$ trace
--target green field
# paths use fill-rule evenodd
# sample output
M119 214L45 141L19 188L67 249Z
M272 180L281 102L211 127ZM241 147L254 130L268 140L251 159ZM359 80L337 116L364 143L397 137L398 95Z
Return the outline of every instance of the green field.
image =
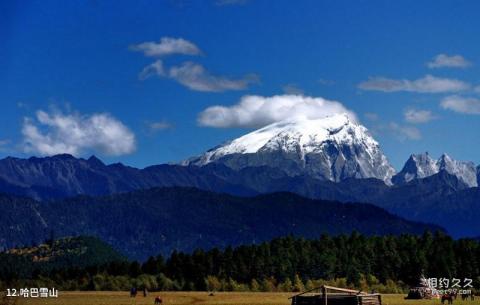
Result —
M219 305L223 304L228 305L246 305L267 304L286 305L291 303L288 299L293 293L253 293L231 292L217 293L213 296L209 296L207 292L168 292L150 293L148 297L138 296L135 298L130 298L128 292L60 292L59 298L39 299L28 299L20 298L10 299L6 302L0 303L0 305L9 304L41 304L64 305L128 305L137 304L139 305L154 304L154 299L156 295L160 295L163 300L163 305L210 305ZM441 304L440 300L404 300L404 295L394 294L382 295L383 305L402 305L413 304L418 305L436 305ZM479 301L462 301L459 299L453 302L456 305L468 305L479 304Z

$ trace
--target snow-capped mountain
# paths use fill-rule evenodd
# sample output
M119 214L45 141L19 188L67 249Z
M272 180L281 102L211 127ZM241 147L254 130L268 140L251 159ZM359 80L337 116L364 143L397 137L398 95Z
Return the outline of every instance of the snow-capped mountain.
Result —
M477 174L477 169L474 163L454 160L446 154L444 154L437 160L432 159L428 153L424 153L422 154L415 154L411 155L400 172L392 178L393 183L398 184L407 183L415 179L420 179L434 175L441 171L445 171L450 174L457 177L461 181L468 187L478 187Z
M431 158L428 152L421 154L412 154L406 162L402 170L396 175L392 179L393 183L398 184L402 183L406 183L415 179L419 179L427 177L436 174L439 170L437 165L437 161Z
M247 134L225 144L212 149L200 156L192 158L183 162L184 165L194 165L201 166L214 162L222 163L234 169L241 169L247 167L254 167L267 166L281 169L291 176L308 175L318 178L337 182L349 178L376 178L384 181L389 184L395 171L380 149L378 142L374 140L365 127L349 119L348 114L340 114L320 119L314 119L298 118L275 123Z

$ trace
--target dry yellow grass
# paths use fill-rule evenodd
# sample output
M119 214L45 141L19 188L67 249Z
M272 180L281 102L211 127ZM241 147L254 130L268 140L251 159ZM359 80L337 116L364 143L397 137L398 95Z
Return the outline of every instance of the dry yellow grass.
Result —
M146 298L140 295L135 298L130 298L128 292L60 292L59 298L39 299L41 298L33 299L16 298L16 305L28 304L35 305L43 304L48 305L153 305L155 296L160 295L163 300L163 305L261 305L286 305L291 303L288 297L294 294L290 293L251 293L231 292L217 293L213 296L209 296L207 292L163 292L157 293L153 292ZM404 295L383 295L383 305L441 305L440 300L404 300ZM454 302L454 305L471 305L478 304L478 301L462 301L459 299Z

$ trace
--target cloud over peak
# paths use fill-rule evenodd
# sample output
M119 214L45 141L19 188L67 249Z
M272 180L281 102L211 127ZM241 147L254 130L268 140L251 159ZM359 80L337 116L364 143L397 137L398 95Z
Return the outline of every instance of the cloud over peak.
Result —
M63 153L68 153L74 155L79 155L85 153L98 153L115 156L132 153L135 149L135 136L124 124L109 114L105 113L97 113L89 115L83 115L79 113L71 113L65 114L58 111L53 111L49 113L42 110L37 110L35 119L29 118L25 118L22 128L24 151L29 153L33 152L42 155L51 155Z
M352 120L356 120L356 115L339 102L327 100L320 97L311 97L300 95L278 95L267 97L252 95L243 96L237 104L230 106L212 106L207 108L199 114L198 121L201 126L224 128L238 127L243 128L254 128L261 127L276 122L295 117L304 117L310 119L316 119L340 113L347 113Z
M470 88L470 84L456 79L443 78L427 75L424 77L416 80L398 79L393 79L382 77L372 77L368 80L359 84L358 87L363 90L390 92L398 92L400 91L426 93L439 93L463 91Z
M430 68L465 68L471 66L471 63L464 58L463 56L459 55L447 56L449 55L444 54L440 54L436 56L435 56L432 61L428 62L427 65Z
M130 46L130 50L135 51L142 52L145 56L154 57L159 57L176 54L187 55L197 55L201 54L201 50L193 43L189 41L182 38L162 37L159 42L146 42L135 45Z

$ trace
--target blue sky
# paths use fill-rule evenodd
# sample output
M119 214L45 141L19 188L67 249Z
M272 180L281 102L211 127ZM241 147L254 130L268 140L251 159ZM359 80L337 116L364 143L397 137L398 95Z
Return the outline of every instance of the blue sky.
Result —
M480 21L477 15L480 5L477 1L287 1L245 0L190 1L45 1L1 2L0 7L0 157L46 155L64 151L84 157L94 153L107 162L120 162L139 167L183 159L200 153L226 140L236 137L274 118L268 115L260 122L255 120L255 111L240 103L243 97L253 95L269 109L269 96L299 94L326 102L325 107L342 107L354 113L362 124L369 128L394 166L399 170L411 153L427 151L436 157L445 152L457 159L480 163L480 86ZM218 110L228 114L221 122L205 119L199 122L199 116L208 108L214 116ZM249 117L242 122L229 107L234 105ZM293 106L292 113L302 112L300 108Z

